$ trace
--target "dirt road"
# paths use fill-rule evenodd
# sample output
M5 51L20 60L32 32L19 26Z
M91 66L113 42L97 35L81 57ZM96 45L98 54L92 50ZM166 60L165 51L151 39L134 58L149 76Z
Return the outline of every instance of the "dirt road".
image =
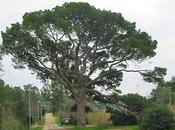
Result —
M56 125L55 120L52 114L50 113L46 113L45 116L45 122L44 129L42 130L67 130L67 129L59 127Z

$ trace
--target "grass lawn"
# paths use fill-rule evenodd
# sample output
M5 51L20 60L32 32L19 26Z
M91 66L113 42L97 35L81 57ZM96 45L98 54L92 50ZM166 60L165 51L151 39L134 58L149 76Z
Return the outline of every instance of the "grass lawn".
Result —
M70 130L139 130L138 126L119 126L117 127L113 126L110 126L106 127L94 127L80 128L75 127L71 128L68 129Z
M31 130L43 130L43 128L42 127L38 127L33 129Z
M35 128L32 128L32 130L43 130L43 125L41 126L39 126Z

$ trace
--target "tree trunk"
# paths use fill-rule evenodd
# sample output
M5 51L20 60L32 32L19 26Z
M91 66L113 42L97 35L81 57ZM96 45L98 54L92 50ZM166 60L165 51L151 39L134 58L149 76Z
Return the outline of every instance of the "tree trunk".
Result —
M76 100L77 112L77 126L80 127L85 127L86 125L85 110L85 96L80 94L76 96Z

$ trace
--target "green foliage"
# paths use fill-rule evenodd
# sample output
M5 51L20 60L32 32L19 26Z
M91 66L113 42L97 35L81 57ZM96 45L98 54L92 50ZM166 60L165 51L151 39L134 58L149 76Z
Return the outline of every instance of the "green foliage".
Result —
M43 130L43 128L41 127L37 127L37 128L32 129L34 130Z
M126 94L128 95L124 95L118 96L120 95L114 95L120 102L120 103L124 105L120 105L118 108L114 107L114 108L109 106L107 110L107 111L111 113L111 119L114 125L134 125L138 123L138 118L139 116L146 107L150 106L151 102L144 97L137 94Z
M160 85L163 87L167 87L171 88L174 93L175 91L175 78L174 75L170 81L167 81Z
M10 114L6 112L3 114L3 119L2 130L23 130L23 129L28 127L25 125L25 123L24 125L22 121L18 119L19 118L14 115L12 115L12 114L9 110Z
M170 81L167 81L162 83L158 85L156 89L152 90L151 96L153 97L151 99L155 102L159 104L164 104L169 106L173 111L173 108L175 104L175 81L173 77Z
M3 125L4 119L3 121L4 115L4 110L6 106L10 106L8 105L13 101L12 98L12 88L10 88L7 84L6 86L3 80L0 80L0 129L4 128L3 127Z
M64 93L63 86L61 85L56 83L56 81L54 82L52 82L51 85L48 84L44 86L43 87L41 90L41 94L45 100L46 101L50 102L51 107L51 111L54 113L62 109L63 105L63 96L65 96L65 91Z
M5 84L3 80L0 80L0 126L3 127L1 128L6 130L17 129L25 129L25 128L28 124L27 116L28 114L28 87L30 86L31 88L31 101L38 101L40 97L37 88L30 85L28 85L24 86L25 89L24 90L19 87L10 87L10 86Z
M28 113L28 100L27 96L28 97L24 91L25 90L23 90L19 87L14 87L12 96L13 100L13 107L12 107L14 111L15 111L17 116L26 123L26 113Z
M3 118L2 114L2 110L1 101L0 103L0 129L2 129L2 116Z
M35 128L32 128L32 130L43 130L44 126L44 116L40 122L39 120L39 126Z
M155 67L153 71L149 71L145 73L142 73L143 79L147 82L154 83L159 85L163 83L164 81L164 76L166 75L167 71L167 69L165 68Z
M90 112L92 113L88 113L86 114L87 122L89 125L108 125L113 123L110 121L111 114L110 113L102 112Z
M140 117L140 121L139 123L141 130L169 130L173 128L173 126L174 120L173 115L167 107L163 106L155 106L145 109L143 113Z
M54 114L55 118L55 123L60 126L61 124L60 125L61 122L60 115L57 113Z
M136 125L138 123L137 118L134 114L128 112L120 111L115 111L115 113L112 113L111 119L114 126L115 124L116 126L119 125Z
M127 109L131 112L133 112L136 116L140 116L139 115L146 107L150 106L151 102L147 99L146 98L146 97L141 96L137 94L129 94L125 95L119 96L119 99L118 100L122 101L126 106Z
M157 88L153 90L151 94L152 98L153 101L158 104L169 104L170 102L170 96L174 95L173 94L173 91L172 93L171 88L167 87L162 87L158 86ZM175 98L172 98L172 104L175 100Z

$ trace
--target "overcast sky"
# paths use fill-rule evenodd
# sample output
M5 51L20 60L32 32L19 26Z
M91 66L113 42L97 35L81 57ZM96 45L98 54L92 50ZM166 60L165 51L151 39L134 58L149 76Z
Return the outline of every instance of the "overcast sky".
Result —
M165 67L168 69L168 73L166 77L167 80L171 79L172 76L175 75L175 30L175 1L171 0L76 0L73 2L87 2L96 7L102 9L110 10L114 12L121 12L124 18L132 22L136 22L137 28L147 32L151 35L153 39L158 41L158 48L156 49L157 55L153 58L143 63L130 66L131 68L142 69L150 69L156 66ZM20 22L22 21L22 17L26 12L30 12L39 10L50 9L58 5L62 5L65 2L70 2L70 0L0 0L0 31L5 31L6 27L10 26L11 23ZM29 70L14 70L12 66L11 67L10 57L5 56L4 61L3 59L4 70L2 78L9 84L14 85L21 86L30 83L40 87L43 85L38 81L34 75L31 75ZM125 74L124 79L120 87L123 93L137 93L148 96L151 91L155 86L151 84L145 83L143 82L141 77L136 74ZM2 41L0 37L0 42Z

